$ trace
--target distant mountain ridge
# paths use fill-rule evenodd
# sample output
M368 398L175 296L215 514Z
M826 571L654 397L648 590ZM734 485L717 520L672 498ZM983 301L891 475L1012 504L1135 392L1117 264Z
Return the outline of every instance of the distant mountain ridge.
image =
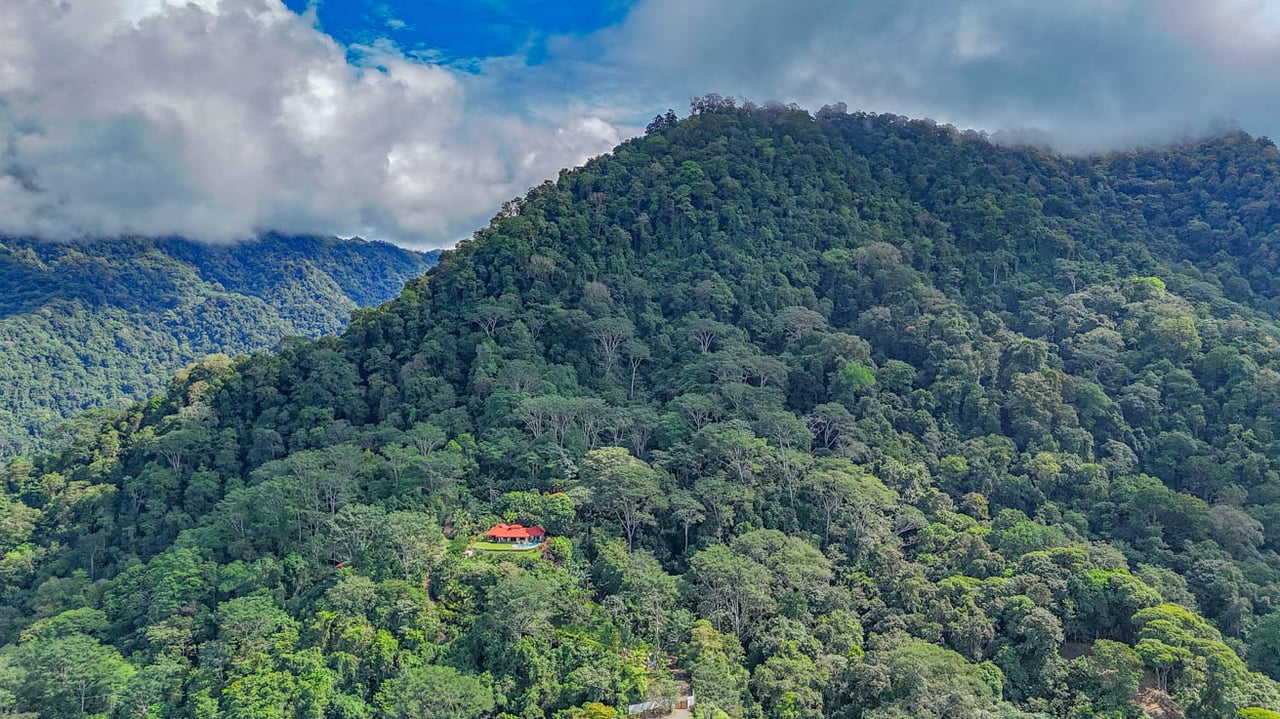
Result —
M0 238L0 381L0 457L39 444L42 437L62 419L91 408L140 399L158 390L175 370L210 353L237 354L274 346L285 335L316 336L341 330L353 310L377 304L397 295L405 282L434 265L439 252L419 253L382 242L271 234L253 241L225 245L205 244L177 238L160 239L118 238L81 242L55 242L15 238Z

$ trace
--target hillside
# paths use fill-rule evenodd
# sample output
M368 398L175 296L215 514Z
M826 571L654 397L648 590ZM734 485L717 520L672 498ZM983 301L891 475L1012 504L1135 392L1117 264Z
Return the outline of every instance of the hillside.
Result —
M315 336L340 331L355 308L374 305L396 295L407 281L423 273L435 259L382 243L271 235L254 242L214 246L179 240L120 239L78 243L56 243L0 237L0 348L6 361L0 367L0 458L37 445L59 421L94 407L118 406L156 394L175 371L205 355L219 353L233 355L271 347L283 336Z
M908 717L1143 717L1274 717L1280 706L1280 284L1279 154L1271 141L1236 134L1173 147L1081 159L993 145L980 135L893 116L735 106L710 96L685 121L657 118L646 136L530 192L383 307L358 312L343 335L187 369L147 404L81 421L61 452L7 468L0 522L0 711L171 717L608 717L629 703L674 696L687 676L701 717L896 719ZM543 526L551 538L539 552L497 551L473 540L498 522Z

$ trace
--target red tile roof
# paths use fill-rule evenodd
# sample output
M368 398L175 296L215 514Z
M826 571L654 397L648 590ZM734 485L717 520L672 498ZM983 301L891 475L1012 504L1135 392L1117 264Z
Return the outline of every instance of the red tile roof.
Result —
M531 539L545 537L546 531L541 527L525 527L519 524L498 524L488 531L485 536L489 538L498 539Z

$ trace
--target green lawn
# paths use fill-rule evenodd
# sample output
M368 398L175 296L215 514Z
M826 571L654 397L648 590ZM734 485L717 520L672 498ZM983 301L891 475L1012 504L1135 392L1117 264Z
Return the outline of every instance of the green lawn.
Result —
M529 552L536 551L541 547L523 548L510 544L498 543L486 541L476 541L470 547L471 549L478 550L496 552Z

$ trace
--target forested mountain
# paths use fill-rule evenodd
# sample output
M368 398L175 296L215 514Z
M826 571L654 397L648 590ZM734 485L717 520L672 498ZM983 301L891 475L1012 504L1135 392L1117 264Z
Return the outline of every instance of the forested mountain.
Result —
M407 281L423 273L436 258L385 244L327 238L270 236L234 245L207 245L181 240L114 239L70 244L0 237L0 427L0 458L38 445L59 421L94 407L123 405L158 393L176 370L208 354L221 353L235 355L273 346L282 336L313 336L340 331L354 309L375 305L397 295Z
M894 116L744 107L708 97L689 119L657 118L645 136L529 192L387 305L358 312L344 334L186 369L153 401L80 423L63 451L8 466L0 515L0 711L52 717L604 718L630 703L695 691L697 717L904 719L908 717L1280 717L1280 379L1280 156L1271 141L1236 134L1160 149L1085 158L993 145L980 135ZM543 526L552 537L538 552L501 551L472 539L500 521Z

